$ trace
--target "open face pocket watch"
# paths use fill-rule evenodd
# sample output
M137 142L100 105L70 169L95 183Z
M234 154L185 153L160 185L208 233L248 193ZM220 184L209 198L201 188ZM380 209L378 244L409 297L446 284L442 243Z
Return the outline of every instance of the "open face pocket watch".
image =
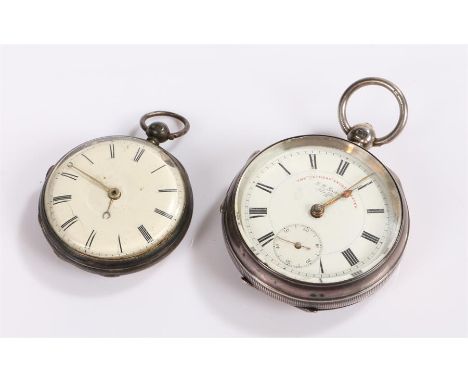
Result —
M271 296L304 310L313 311L343 307L357 302L377 289L394 270L403 252L409 232L409 215L401 184L395 174L367 150L390 142L403 130L407 119L407 104L403 94L393 83L380 78L365 78L354 83L344 93L339 104L339 122L348 139L319 135L305 135L282 140L253 155L231 184L221 208L224 237L230 254L244 281ZM399 102L400 116L395 129L384 137L376 138L372 126L366 123L351 127L346 116L347 101L354 91L366 85L380 85L391 91Z
M193 207L191 186L186 171L177 159L159 146L162 142L180 137L189 130L189 122L183 117L172 112L156 111L144 115L139 123L148 136L147 140L126 136L112 136L100 138L81 144L66 154L48 171L39 202L39 222L48 241L58 256L85 270L107 276L115 276L137 271L151 265L170 253L182 240L190 224ZM185 126L179 131L171 133L164 122L145 123L148 119L162 116L173 117Z

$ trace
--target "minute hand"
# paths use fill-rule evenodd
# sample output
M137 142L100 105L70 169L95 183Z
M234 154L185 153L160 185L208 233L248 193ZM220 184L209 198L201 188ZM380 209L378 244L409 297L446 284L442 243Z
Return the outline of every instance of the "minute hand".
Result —
M67 165L68 167L73 168L82 174L90 180L102 188L107 192L109 193L111 190L111 189L112 188L108 187L100 181L94 177L90 175L82 170L78 168L71 162L70 161Z
M344 197L348 198L361 182L370 177L373 173L364 177L355 183L350 187L342 192L338 194L329 200L323 203L322 205L324 208L332 204L338 200Z

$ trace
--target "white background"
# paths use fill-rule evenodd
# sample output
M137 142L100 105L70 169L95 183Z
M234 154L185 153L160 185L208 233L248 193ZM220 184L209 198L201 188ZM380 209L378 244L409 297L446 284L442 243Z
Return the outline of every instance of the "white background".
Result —
M467 336L468 302L466 230L467 158L466 152L468 56L464 47L286 46L116 47L10 47L2 49L1 115L1 334L5 336L450 336ZM336 118L338 98L350 83L364 76L382 76L394 81L404 91L411 109L407 127L395 142L372 151L401 177L411 214L410 238L401 265L388 283L371 298L351 307L310 315L278 302L243 284L226 251L221 232L219 206L229 183L251 153L287 136L311 133L343 136ZM191 178L195 200L194 220L182 244L164 261L140 273L109 279L84 272L56 258L37 224L37 201L46 171L64 153L80 143L103 135L122 134L144 136L137 126L140 115L156 109L178 112L189 118L193 129L181 139L165 145L185 166ZM372 122L380 136L391 128L397 119L396 101L383 89L366 88L351 98L349 115L351 122Z

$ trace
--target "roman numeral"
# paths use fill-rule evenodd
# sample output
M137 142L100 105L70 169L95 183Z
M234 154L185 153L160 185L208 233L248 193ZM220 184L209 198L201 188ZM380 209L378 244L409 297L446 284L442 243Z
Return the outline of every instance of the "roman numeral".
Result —
M152 171L151 170L151 174L155 173L157 171L162 168L166 166L167 165L163 165L159 167Z
M349 248L342 252L342 254L350 265L352 266L358 263L359 261L357 257L355 255L350 248Z
M175 189L159 189L158 192L164 192L162 193L167 192L176 192L179 190Z
M59 196L53 197L53 202L54 206L56 204L67 202L71 200L72 198L72 196L70 195L61 195L63 196Z
M65 231L75 223L78 221L78 217L76 216L74 216L61 225L61 228Z
M113 143L111 143L110 145L109 143L110 155L110 156L112 159L115 158L115 148Z
M384 209L367 209L367 213L384 213Z
M256 218L263 217L267 215L267 208L249 208L249 212L250 218Z
M259 238L258 239L259 243L262 244L263 247L273 240L274 234L275 233L271 232Z
M312 169L317 169L316 154L309 154L310 164Z
M256 186L257 187L260 189L269 193L270 193L275 189L272 187L261 183L257 183Z
M349 165L349 162L342 160L341 160L337 170L336 173L342 176L343 176L347 169Z
M137 162L138 162L145 151L145 149L139 148L138 149L134 157L134 161Z
M320 271L323 275L324 271L324 270L321 258L320 259Z
M92 164L94 164L94 162L88 157L84 154L80 154L85 158Z
M288 175L292 175L291 174L284 166L283 164L282 166L282 164L278 162L278 164Z
M357 190L360 190L364 188L374 182L372 181L369 182L357 188Z
M96 231L94 230L92 230L89 236L85 245L85 248L90 249L94 240L94 239L96 235Z
M118 244L119 242L120 253L123 253L122 246L121 242L120 235L118 235Z
M172 219L173 217L173 215L171 215L157 208L155 208L154 212L155 212L169 219Z
M63 172L59 175L61 175L68 178L73 180L77 180L78 176L70 173Z
M374 243L377 244L380 239L380 238L373 235L365 231L362 232L361 237Z
M148 243L152 242L153 240L151 236L148 232L144 226L145 225L140 225L138 228L138 229L144 238Z

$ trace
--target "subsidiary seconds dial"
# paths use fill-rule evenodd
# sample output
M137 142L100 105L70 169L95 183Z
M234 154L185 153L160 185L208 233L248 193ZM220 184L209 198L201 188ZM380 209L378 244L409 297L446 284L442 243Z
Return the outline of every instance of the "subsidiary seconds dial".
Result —
M310 227L299 224L293 224L281 229L274 238L273 243L273 248L274 252L280 261L286 266L295 268L310 267L315 261L319 260L322 246L321 240L315 231L310 228Z

